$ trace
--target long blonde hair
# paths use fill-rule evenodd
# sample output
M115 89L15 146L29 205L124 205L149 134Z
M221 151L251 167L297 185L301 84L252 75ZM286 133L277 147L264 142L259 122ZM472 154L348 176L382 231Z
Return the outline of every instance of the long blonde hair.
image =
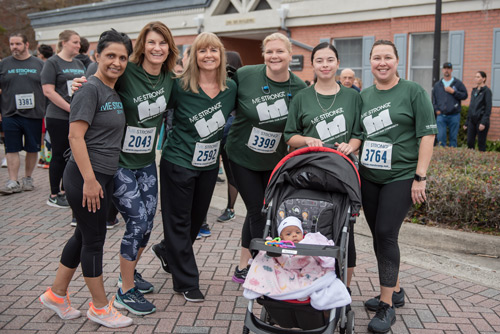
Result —
M145 25L139 34L130 61L140 66L142 66L145 57L144 54L145 49L146 37L149 32L153 31L163 36L169 47L169 53L166 60L162 65L162 71L168 72L173 69L176 63L179 53L178 49L175 43L174 39L170 30L166 25L161 22L157 21L153 21Z
M221 92L227 88L226 81L227 77L226 66L226 58L225 49L221 41L215 34L208 32L203 32L197 36L190 48L190 55L188 63L183 73L179 75L181 81L181 85L184 90L190 90L195 93L199 93L199 76L200 74L197 62L197 51L202 48L213 47L219 49L220 57L220 65L217 74L217 83Z
M74 34L75 35L80 36L76 31L70 30L65 30L61 32L58 37L59 37L56 50L56 53L58 53L62 51L62 43L64 42L68 42Z

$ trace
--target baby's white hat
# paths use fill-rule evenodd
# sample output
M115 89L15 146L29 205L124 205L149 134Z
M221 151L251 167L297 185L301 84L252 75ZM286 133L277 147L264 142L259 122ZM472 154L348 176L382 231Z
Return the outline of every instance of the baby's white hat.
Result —
M289 216L282 220L278 228L278 235L281 235L282 230L287 227L292 226L297 226L301 231L303 234L302 222L298 218L293 216Z

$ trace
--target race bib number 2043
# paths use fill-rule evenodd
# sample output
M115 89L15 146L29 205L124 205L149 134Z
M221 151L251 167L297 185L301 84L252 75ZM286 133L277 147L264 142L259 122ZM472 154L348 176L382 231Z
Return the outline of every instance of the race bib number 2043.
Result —
M156 128L141 128L129 126L128 125L124 139L122 150L123 152L132 153L148 153L152 150L155 139L156 132Z
M392 168L391 164L392 162L392 149L393 145L389 143L370 141L365 141L363 148L361 159L361 164L368 168L374 169L391 170Z

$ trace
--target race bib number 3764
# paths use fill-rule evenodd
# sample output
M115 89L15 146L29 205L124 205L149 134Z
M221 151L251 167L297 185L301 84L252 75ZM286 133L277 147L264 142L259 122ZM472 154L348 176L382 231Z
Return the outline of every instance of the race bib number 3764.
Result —
M368 168L374 169L391 170L392 168L391 164L392 162L392 149L393 145L389 143L370 141L366 141L364 144L361 159L361 164Z

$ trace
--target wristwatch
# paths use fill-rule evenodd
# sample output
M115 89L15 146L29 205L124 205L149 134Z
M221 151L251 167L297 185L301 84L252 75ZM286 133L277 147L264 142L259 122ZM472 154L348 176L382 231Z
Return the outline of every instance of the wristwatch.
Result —
M414 180L416 180L418 182L425 181L426 179L425 175L424 177L423 177L417 174L414 175Z

